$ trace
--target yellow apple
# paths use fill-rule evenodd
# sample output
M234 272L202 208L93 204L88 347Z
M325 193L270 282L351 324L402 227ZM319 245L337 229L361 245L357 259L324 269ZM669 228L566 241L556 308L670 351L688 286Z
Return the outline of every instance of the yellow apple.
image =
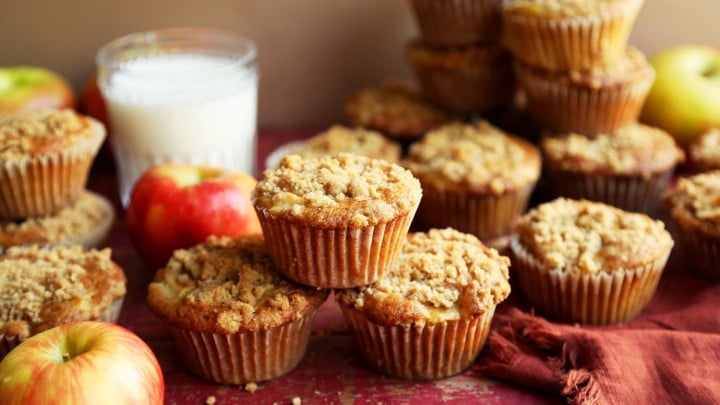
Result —
M0 67L0 114L31 111L43 108L74 108L76 100L74 90L67 80L55 72L45 68L32 66L17 66L13 67Z

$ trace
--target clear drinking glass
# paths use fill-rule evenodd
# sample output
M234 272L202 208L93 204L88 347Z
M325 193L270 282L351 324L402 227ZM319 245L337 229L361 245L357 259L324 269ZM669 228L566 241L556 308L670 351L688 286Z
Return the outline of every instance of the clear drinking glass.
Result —
M98 83L107 106L110 124L110 139L116 164L121 201L127 207L134 183L141 174L151 166L167 162L235 168L252 174L255 166L258 76L256 47L251 40L230 32L205 28L173 28L131 34L114 40L102 47L97 53Z

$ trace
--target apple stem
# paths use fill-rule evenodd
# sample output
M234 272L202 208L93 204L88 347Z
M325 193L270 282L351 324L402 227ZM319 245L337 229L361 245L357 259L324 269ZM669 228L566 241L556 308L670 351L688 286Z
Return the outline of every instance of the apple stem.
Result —
M68 352L64 352L66 353L63 353L62 357L64 362L66 362L70 360L71 358L70 354Z

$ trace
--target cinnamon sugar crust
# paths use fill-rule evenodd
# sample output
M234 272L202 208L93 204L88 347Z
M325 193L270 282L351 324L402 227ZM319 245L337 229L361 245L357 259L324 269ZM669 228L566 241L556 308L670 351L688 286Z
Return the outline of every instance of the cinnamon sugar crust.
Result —
M302 318L312 313L328 296L328 290L305 287L287 280L274 270L273 265L262 236L253 235L239 238L221 238L211 237L204 243L188 249L177 250L164 268L158 271L148 289L148 304L152 312L170 325L198 332L229 334L273 328Z
M502 7L505 11L520 15L533 16L541 16L545 18L591 17L602 14L617 14L629 9L639 8L642 4L644 0L505 0Z
M306 140L303 146L291 152L307 158L343 153L350 153L393 162L399 161L402 153L400 145L384 136L379 132L358 127L350 128L340 125L334 125L328 129Z
M638 213L632 213L601 203L584 200L574 200L559 198L550 202L542 204L527 212L516 225L515 232L522 246L543 266L550 269L583 274L595 274L632 269L652 263L670 250L674 243L663 222Z
M501 194L521 188L537 181L540 175L540 153L534 145L520 138L507 134L486 121L481 121L474 125L457 123L448 124L430 132L421 140L410 147L408 155L402 164L424 183L434 184L439 189L455 188L471 192Z
M607 133L590 136L575 133L563 134L545 134L540 142L544 160L548 165L565 171L611 175L628 175L649 177L654 174L670 170L684 160L684 153L676 144L673 138L666 132L660 129L636 123L625 126L612 133Z
M111 249L95 250L86 250L78 246L43 249L33 246L29 247L10 247L0 259L0 333L23 339L55 326L69 322L99 319L113 302L124 297L126 290L126 278L121 268L111 260Z
M507 298L510 292L508 280L509 259L501 255L494 249L485 246L474 236L448 228L444 229L432 229L425 233L409 233L399 257L385 276L371 285L336 291L337 298L342 303L364 312L370 320L376 323L390 326L413 323L417 324L434 323L480 315L494 309L495 305Z
M94 138L98 131L102 131L104 137L104 130L98 122L90 117L81 115L70 109L54 110L50 108L38 111L5 115L0 115L0 160L17 160L30 155L40 155L51 152L58 152L84 140Z
M278 167L264 172L264 177L256 186L253 197L256 209L265 210L273 215L280 216L326 228L349 227L355 228L370 226L389 221L415 209L419 203L422 193L419 181L407 170L391 162L344 153L338 155L304 159L297 155L290 155L283 158Z
M679 178L675 187L666 191L662 198L668 205L672 216L677 222L692 227L707 236L716 238L720 237L720 170L715 170L684 178Z
M28 218L21 221L0 221L0 247L5 248L12 246L32 244L43 245L60 245L83 244L87 247L102 238L110 228L115 218L115 213L111 203L101 196L92 192L84 191L76 202L64 208L57 213L49 216Z

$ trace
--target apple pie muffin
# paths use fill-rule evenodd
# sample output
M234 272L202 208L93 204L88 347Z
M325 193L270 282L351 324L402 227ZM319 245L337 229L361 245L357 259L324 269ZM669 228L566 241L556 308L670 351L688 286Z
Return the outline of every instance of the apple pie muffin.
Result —
M79 246L44 248L34 246L8 248L0 258L0 357L4 357L10 350L25 339L40 332L65 323L88 320L115 322L119 317L126 290L126 278L124 272L111 258L111 249L87 250Z
M336 291L336 297L360 354L370 366L389 375L405 379L424 380L446 377L460 372L471 364L483 346L488 334L496 306L508 297L510 290L508 279L510 260L493 249L485 246L474 236L448 228L430 230L426 233L413 233L409 234L398 259L385 275L370 285Z
M219 383L235 385L272 379L292 370L303 359L309 340L312 321L318 308L328 297L330 291L299 285L286 279L276 272L262 236L253 235L236 238L211 237L205 242L188 249L177 250L164 268L160 269L149 286L147 300L150 310L171 327L182 357L191 371L204 379Z
M355 155L342 153L333 157L305 158L298 155L290 155L283 158L278 167L264 172L264 177L256 186L253 197L255 207L272 257L279 271L293 280L310 286L330 288L345 288L367 284L380 277L397 256L414 216L422 195L420 183L409 171L391 162Z
M46 110L0 116L0 219L16 219L54 214L64 207L77 201L85 187L90 167L105 137L105 128L100 122L90 117L81 115L70 109L58 110Z

